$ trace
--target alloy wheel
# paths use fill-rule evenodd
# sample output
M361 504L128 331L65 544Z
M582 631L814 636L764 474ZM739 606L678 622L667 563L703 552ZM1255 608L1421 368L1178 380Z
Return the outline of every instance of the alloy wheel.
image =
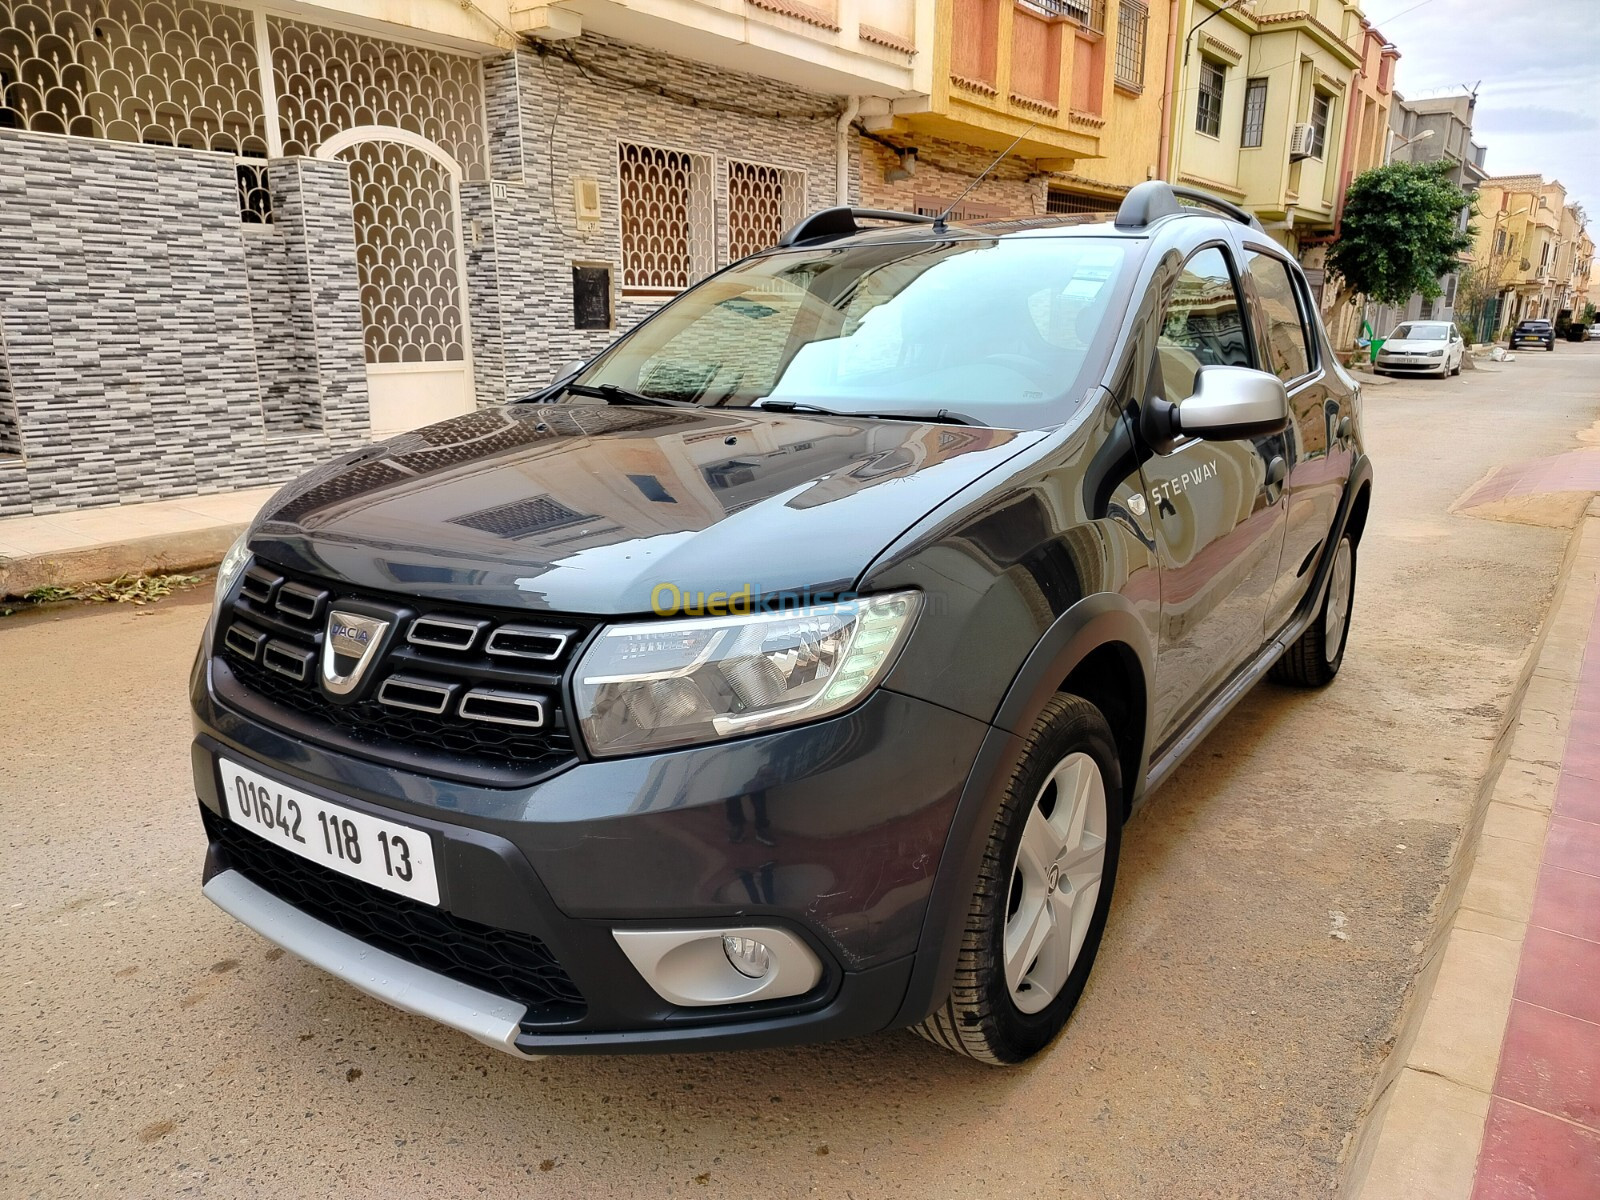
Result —
M1098 764L1087 753L1073 752L1050 772L1029 811L1012 873L1003 939L1004 976L1012 1001L1023 1014L1042 1012L1061 991L1076 964L1093 916L1105 866L1107 823L1106 791Z
M1335 554L1324 618L1324 652L1326 660L1331 663L1337 659L1343 645L1350 608L1353 577L1353 552L1349 538L1341 538Z

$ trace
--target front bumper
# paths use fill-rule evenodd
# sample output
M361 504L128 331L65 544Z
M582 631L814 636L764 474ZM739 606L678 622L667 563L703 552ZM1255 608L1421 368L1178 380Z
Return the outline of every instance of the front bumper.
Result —
M585 762L534 785L515 789L483 788L408 772L325 749L226 708L211 692L203 662L194 677L194 776L212 839L205 869L206 894L258 932L359 988L517 1054L764 1046L862 1035L900 1022L923 931L944 925L928 919L928 902L956 808L988 726L923 701L881 690L853 712L816 725L720 744L631 759ZM286 887L249 832L225 819L217 755L239 758L290 785L425 830L434 840L441 903L410 920L385 892L350 899L353 879L326 890L316 878ZM824 965L817 985L802 996L739 1005L688 1007L668 1003L647 983L616 943L617 929L776 927L801 939ZM519 940L525 956L541 946L571 985L554 985L548 1006L508 998L495 973L473 972L486 944ZM368 925L327 918L334 903L365 907ZM466 936L442 958L437 940Z
M1448 370L1448 360L1404 361L1385 360L1381 355L1374 367L1379 373L1388 372L1410 374L1446 374Z

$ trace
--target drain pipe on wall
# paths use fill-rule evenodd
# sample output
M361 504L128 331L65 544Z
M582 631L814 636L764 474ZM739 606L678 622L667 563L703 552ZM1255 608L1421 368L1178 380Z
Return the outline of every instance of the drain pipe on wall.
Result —
M1361 103L1360 87L1365 77L1365 57L1363 64L1355 71L1346 106L1345 135L1340 167L1336 185L1337 193L1333 229L1330 241L1336 240L1340 237L1348 192L1354 176L1352 157L1355 145L1359 140L1365 117L1364 107Z
M1170 0L1166 52L1165 88L1161 106L1158 154L1158 178L1170 181L1173 174L1169 157L1172 132L1173 77L1176 66L1177 29L1179 18L1180 0Z
M837 120L837 205L848 206L851 202L849 190L849 144L853 124L860 110L860 97L856 95L846 96L845 105Z

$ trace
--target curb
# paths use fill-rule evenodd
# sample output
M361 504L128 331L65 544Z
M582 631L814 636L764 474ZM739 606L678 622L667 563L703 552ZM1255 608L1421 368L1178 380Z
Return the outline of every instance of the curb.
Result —
M1523 662L1471 814L1455 846L1446 882L1435 902L1434 928L1396 1025L1393 1048L1380 1072L1363 1118L1348 1142L1339 1195L1350 1200L1455 1200L1470 1197L1498 1065L1577 685L1577 671L1600 589L1600 505L1592 500L1570 538L1549 609Z
M235 539L246 529L248 521L215 525L200 529L156 534L103 544L45 554L0 558L0 597L11 595L21 596L39 588L49 586L74 587L113 579L126 574L164 574L215 566Z

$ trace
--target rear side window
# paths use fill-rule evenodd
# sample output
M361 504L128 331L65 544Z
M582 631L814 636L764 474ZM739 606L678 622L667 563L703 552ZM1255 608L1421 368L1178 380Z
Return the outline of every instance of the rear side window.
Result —
M1193 394L1196 374L1202 365L1252 366L1248 335L1229 262L1220 249L1211 246L1196 253L1185 266L1170 298L1158 343L1158 358L1154 390L1175 405Z
M1294 380L1308 374L1311 364L1309 340L1292 280L1286 265L1272 256L1246 251L1244 262L1260 302L1270 368L1284 381Z

